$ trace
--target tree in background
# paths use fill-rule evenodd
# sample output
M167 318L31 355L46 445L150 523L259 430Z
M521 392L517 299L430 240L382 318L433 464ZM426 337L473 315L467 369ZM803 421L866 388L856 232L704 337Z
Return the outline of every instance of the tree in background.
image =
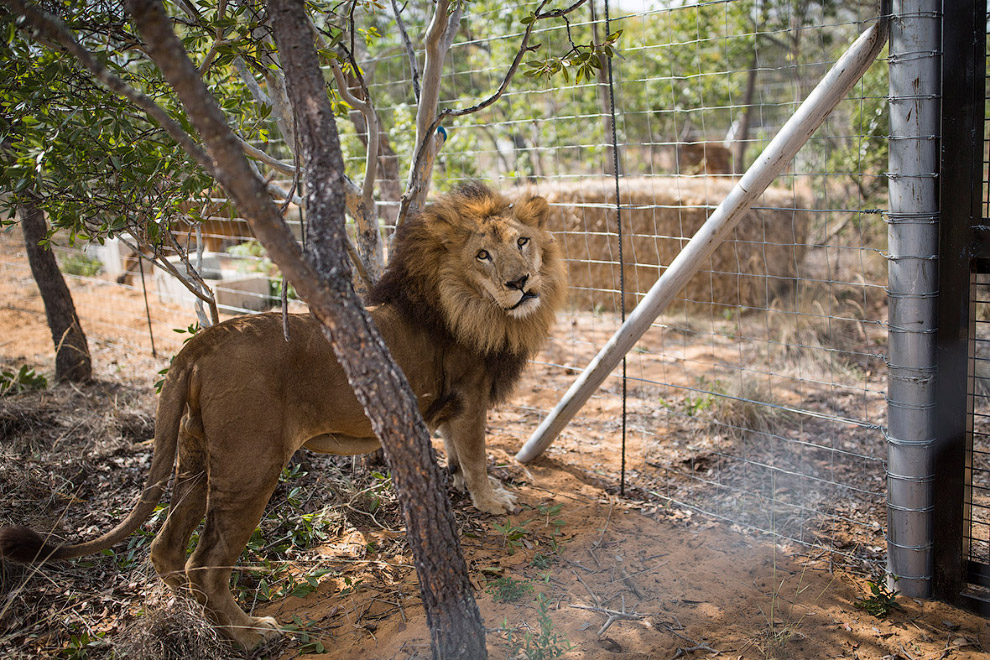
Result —
M59 269L54 254L47 244L48 229L44 214L36 200L26 194L19 207L26 251L32 273L37 284L44 304L47 321L55 347L55 379L84 383L92 378L91 358L86 338L75 309L71 294Z

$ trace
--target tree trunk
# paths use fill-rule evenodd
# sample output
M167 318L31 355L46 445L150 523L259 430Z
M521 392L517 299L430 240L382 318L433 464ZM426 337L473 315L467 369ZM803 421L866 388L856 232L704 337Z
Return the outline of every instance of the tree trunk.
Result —
M757 74L758 60L758 52L754 49L752 63L747 76L747 84L744 95L743 110L732 147L733 173L740 174L746 170L745 154L748 143L750 118Z
M37 199L33 197L20 205L19 210L27 255L32 272L41 294L55 349L55 379L77 382L87 381L92 378L91 360L87 341L78 318L70 292L59 269L53 251L39 244L47 237L47 224Z
M145 39L147 50L173 88L216 165L216 175L269 254L321 322L336 354L386 453L406 521L408 539L413 552L436 658L486 658L485 634L460 549L450 505L414 395L352 287L345 246L343 165L334 118L325 90L303 4L294 0L272 0L269 9L292 104L296 111L297 132L306 169L307 211L310 222L309 248L305 258L258 178L251 170L224 117L175 34L161 4L148 0L128 0L125 5Z
M484 631L459 544L456 526L439 469L433 455L428 431L419 413L417 401L402 372L397 367L352 287L345 247L343 177L344 168L337 132L302 7L289 0L274 0L269 4L275 36L297 119L297 131L306 168L307 212L310 222L308 259L338 294L342 303L333 313L333 322L325 332L382 444L400 499L407 526L407 537L414 555L436 658L483 658L486 654Z

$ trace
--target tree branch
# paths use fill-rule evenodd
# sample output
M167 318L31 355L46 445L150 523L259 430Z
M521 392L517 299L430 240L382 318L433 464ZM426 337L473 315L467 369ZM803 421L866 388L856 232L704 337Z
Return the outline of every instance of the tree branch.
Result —
M295 175L297 172L295 165L281 161L273 157L266 152L252 145L238 136L238 139L247 155L260 161L280 172L284 174Z
M404 22L401 17L401 11L398 6L397 0L391 0L391 4L396 22L407 56L409 62L414 95L418 106L421 94L419 69L414 47L410 38Z
M417 156L412 165L409 177L410 182L400 205L399 223L402 222L407 214L417 212L424 204L429 188L433 165L437 152L435 136L439 123L436 119L443 66L446 53L444 47L447 43L447 33L451 25L450 4L449 0L437 0L436 7L425 38L425 58L423 70L423 80L416 118L416 152Z
M525 55L538 47L529 47L530 36L537 22L545 19L562 17L582 6L588 0L578 0L567 8L542 13L542 11L551 0L543 0L533 15L534 20L528 23L515 57L498 88L490 97L475 105L457 110L445 109L438 113L435 98L426 96L426 89L432 89L435 94L439 91L439 70L428 68L424 76L424 99L420 103L417 119L417 146L406 191L401 199L398 222L403 222L406 217L421 208L429 189L429 181L437 151L432 139L446 117L459 117L474 113L489 107L501 98L507 90ZM433 23L427 38L427 68L430 64L430 37L439 40L445 36L433 34ZM421 131L422 122L428 116L434 117ZM433 103L431 110L426 103ZM436 13L440 12L439 2ZM439 64L442 70L442 58ZM433 45L439 53L439 48Z
M75 38L69 29L56 17L20 0L9 0L8 4L15 12L24 16L30 25L49 41L58 44L74 57L111 91L121 95L143 111L163 128L176 142L208 172L215 177L213 161L194 139L162 108L149 97L137 91L107 69L84 47Z
M366 123L368 138L365 175L362 187L361 205L368 209L373 208L374 200L374 183L377 176L377 169L380 133L380 128L377 114L369 99L360 99L351 92L338 63L331 60L331 68L340 94L342 99L361 113Z
M157 264L164 270L180 281L180 283L196 297L211 306L211 311L215 311L215 300L212 295L212 289L204 284L205 289L202 290L188 278L181 274L175 266L161 254L155 245L140 237L137 232L131 231L134 242L132 243L122 236L117 236L118 240L134 252L138 259L144 258L143 251L151 252L151 261ZM171 230L166 230L172 244L185 263L188 273L196 272L197 278L202 283L202 279L184 256Z

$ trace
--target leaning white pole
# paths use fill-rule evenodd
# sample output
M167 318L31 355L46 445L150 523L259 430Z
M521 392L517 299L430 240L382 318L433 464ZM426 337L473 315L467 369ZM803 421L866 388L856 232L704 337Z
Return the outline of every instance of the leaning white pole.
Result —
M528 462L543 452L607 377L687 282L701 267L732 230L754 201L783 169L875 60L887 37L887 20L882 18L858 38L829 71L690 241L681 251L627 319L588 366L517 454L517 461Z

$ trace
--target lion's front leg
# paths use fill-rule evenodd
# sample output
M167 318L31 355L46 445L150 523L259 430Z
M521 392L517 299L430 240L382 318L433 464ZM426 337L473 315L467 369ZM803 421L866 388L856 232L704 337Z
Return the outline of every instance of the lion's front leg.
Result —
M448 455L448 465L453 476L453 486L461 490L465 486L470 494L474 507L482 511L495 514L511 513L515 508L515 496L505 489L497 479L488 476L485 446L485 429L487 413L483 411L466 413L439 426Z

